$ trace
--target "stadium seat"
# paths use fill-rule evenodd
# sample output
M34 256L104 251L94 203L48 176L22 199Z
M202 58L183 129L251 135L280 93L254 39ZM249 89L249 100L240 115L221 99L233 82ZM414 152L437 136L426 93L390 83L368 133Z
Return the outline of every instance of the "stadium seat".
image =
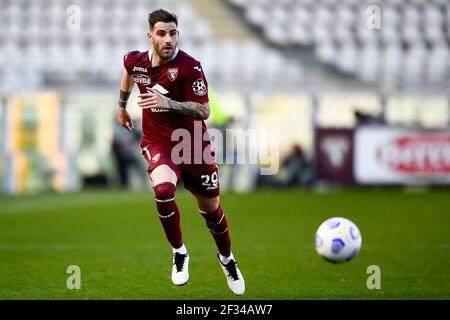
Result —
M446 0L435 0L431 1L419 0L364 1L352 0L341 1L337 7L334 1L326 0L278 1L269 3L265 0L251 0L247 1L229 0L233 5L241 7L244 11L244 16L250 24L259 27L268 42L280 48L291 46L309 47L316 55L318 60L329 65L334 65L339 71L353 73L356 78L369 81L387 81L392 83L398 81L402 84L425 82L442 84L450 80L450 73L444 62L429 61L428 52L421 49L425 46L425 50L431 49L434 58L441 59L446 57L442 48L448 47L450 43L450 2ZM381 16L379 29L368 28L369 5L379 6ZM362 64L367 70L356 70L349 58L361 54ZM379 65L383 66L383 72L376 71ZM289 33L286 41L285 31ZM407 61L401 61L404 56Z
M80 85L79 77L90 80L90 85L99 86L117 83L122 67L122 57L128 51L137 49L143 51L150 49L146 35L148 24L146 15L149 10L149 0L127 0L123 1L109 0L100 0L93 2L87 0L71 1L50 0L39 2L26 0L6 1L0 13L0 51L3 55L0 59L0 73L9 77L8 85L4 80L0 84L0 89L14 88L14 84L20 83L21 73L11 72L21 61L26 60L32 63L31 70L37 73L36 77L45 81L33 81L45 87L45 84ZM218 83L236 81L254 81L264 74L267 82L279 80L284 71L277 67L282 55L277 51L271 52L259 45L257 50L254 46L233 41L222 44L222 40L216 41L213 29L193 8L189 2L179 2L172 0L152 1L152 8L162 7L177 13L180 21L181 39L180 44L186 49L196 53L195 56L204 63L205 68ZM280 1L280 7L272 11L266 10L271 1L267 0L255 0L255 12L249 15L258 24L264 23L269 12L278 23L279 28L286 27L282 22L289 18L290 12L285 8L291 4L290 0ZM293 42L293 39L286 39L284 30L278 29L278 32L273 32L267 35L280 45ZM76 12L69 6L79 6L81 15L79 29L73 19ZM239 60L246 61L245 76L241 77ZM296 43L309 42L301 34ZM301 72L300 68L289 73L291 77ZM236 1L234 4L247 7L247 3ZM248 47L249 51L241 50Z

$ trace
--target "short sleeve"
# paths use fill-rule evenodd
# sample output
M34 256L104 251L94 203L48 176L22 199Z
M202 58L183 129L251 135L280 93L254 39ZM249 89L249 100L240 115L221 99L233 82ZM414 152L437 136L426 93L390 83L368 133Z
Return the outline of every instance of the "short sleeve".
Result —
M126 53L123 58L123 63L124 67L127 71L130 75L131 74L130 71L131 65L131 61L133 58L133 56L139 51L131 51Z
M205 103L209 101L208 96L208 84L201 65L200 62L195 61L194 63L190 64L189 69L190 70L186 70L187 74L186 79L184 86L184 90L186 101L189 101L201 103Z

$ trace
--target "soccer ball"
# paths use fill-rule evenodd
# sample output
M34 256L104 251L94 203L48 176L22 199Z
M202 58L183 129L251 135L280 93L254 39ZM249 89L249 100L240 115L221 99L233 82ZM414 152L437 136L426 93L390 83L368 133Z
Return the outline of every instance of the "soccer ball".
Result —
M316 239L315 248L318 254L328 261L335 263L349 261L356 257L360 250L362 241L360 232L357 226L350 220L340 217L335 217L327 220L320 225L316 233Z

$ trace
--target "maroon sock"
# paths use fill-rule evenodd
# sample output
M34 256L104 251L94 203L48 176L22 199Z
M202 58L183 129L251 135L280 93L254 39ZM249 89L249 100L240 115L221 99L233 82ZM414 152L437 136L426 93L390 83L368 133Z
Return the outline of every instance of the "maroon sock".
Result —
M177 207L175 199L176 187L172 183L166 182L156 185L154 188L155 197L157 210L160 220L164 229L167 240L169 241L173 248L178 248L183 245L182 234L180 224L180 216L179 211Z
M231 243L226 216L219 205L218 209L211 213L207 213L200 211L205 220L208 227L214 239L219 252L223 256L228 257L231 253Z

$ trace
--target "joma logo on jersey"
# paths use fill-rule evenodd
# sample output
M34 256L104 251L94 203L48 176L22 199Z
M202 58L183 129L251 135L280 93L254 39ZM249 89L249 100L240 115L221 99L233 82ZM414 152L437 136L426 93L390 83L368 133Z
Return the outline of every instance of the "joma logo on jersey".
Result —
M148 75L138 74L134 74L136 75L132 75L133 80L138 84L146 85L150 85L151 81L150 77L146 76Z
M147 69L142 67L138 67L134 66L132 71L147 72Z

